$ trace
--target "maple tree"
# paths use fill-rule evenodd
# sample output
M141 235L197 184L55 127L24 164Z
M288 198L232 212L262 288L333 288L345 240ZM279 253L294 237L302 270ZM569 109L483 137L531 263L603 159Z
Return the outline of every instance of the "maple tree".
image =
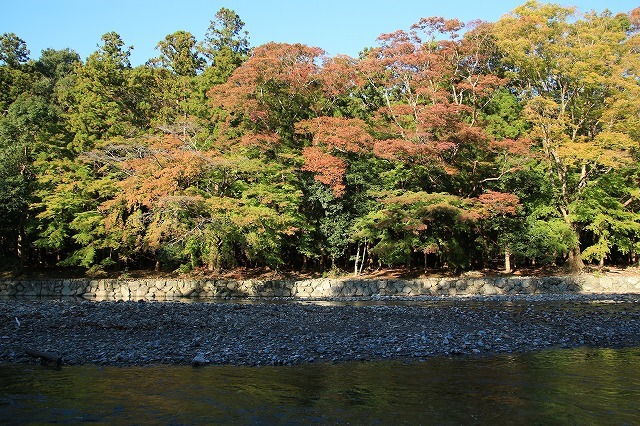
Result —
M304 163L302 170L313 172L316 180L330 186L337 197L341 196L344 192L343 178L346 172L347 162L338 155L350 153L361 153L369 151L373 145L373 138L366 130L366 125L361 119L349 119L338 117L329 117L323 116L311 119L299 121L295 125L297 134L311 135L311 146L305 147L302 152Z
M234 73L225 84L213 87L209 94L213 103L226 112L223 116L228 129L241 127L242 131L258 135L276 135L282 145L291 142L294 131L293 126L295 122L312 117L314 105L320 95L317 85L313 84L314 77L318 74L320 67L318 63L324 53L321 49L300 45L268 43L253 50L250 58L239 68Z
M469 62L466 70L461 70L465 62L460 58L465 54L463 45L456 40L464 25L458 21L439 18L427 18L412 26L411 32L400 31L380 36L381 47L370 50L359 64L365 82L376 89L384 100L384 105L378 109L378 140L375 145L375 153L383 158L394 159L413 164L435 164L452 174L456 171L455 157L463 146L478 143L485 137L473 124L474 107L465 102L471 97L481 96L481 93L499 85L500 79L486 77ZM435 39L441 35L448 35L448 39Z
M401 192L395 191L382 194L380 201L382 208L371 212L356 221L353 231L356 238L368 238L377 242L371 251L379 256L381 261L391 264L410 264L415 254L422 255L426 269L430 257L434 257L433 262L441 267L448 267L458 270L466 269L482 255L476 251L478 247L474 240L469 238L469 234L481 234L477 227L482 225L480 221L487 220L492 223L496 217L515 216L519 203L518 198L510 193L488 192L476 198L464 198L449 194L405 191Z
M87 266L87 262L94 263L97 249L116 248L119 255L113 261L129 262L137 257L147 255L152 257L159 267L162 262L173 264L179 262L186 268L194 268L203 264L212 270L235 265L239 260L232 254L240 252L250 261L275 267L282 263L279 253L285 243L285 236L294 231L297 221L295 208L299 195L285 182L271 181L272 165L245 158L222 157L214 151L197 151L177 138L167 136L143 141L137 140L111 141L107 144L82 156L83 166L79 170L91 170L98 175L92 180L102 188L112 188L107 192L99 192L100 196L93 199L94 210L77 216L71 223L75 241L84 240L83 247L76 251L65 263ZM52 200L48 200L48 215L60 214L54 210ZM57 193L63 193L59 186Z

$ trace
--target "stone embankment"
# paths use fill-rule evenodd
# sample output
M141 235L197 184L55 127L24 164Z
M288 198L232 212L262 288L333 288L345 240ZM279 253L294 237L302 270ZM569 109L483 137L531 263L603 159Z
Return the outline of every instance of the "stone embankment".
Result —
M47 280L0 280L0 297L75 297L99 300L163 300L181 298L218 298L222 299L247 297L260 298L276 297L306 299L370 297L458 296L495 295L602 293L640 293L640 276L600 276L584 274L580 275L543 277L480 277L400 279L360 279L356 278L291 280L240 280L218 279L201 280L189 279L101 279L97 280L81 279Z

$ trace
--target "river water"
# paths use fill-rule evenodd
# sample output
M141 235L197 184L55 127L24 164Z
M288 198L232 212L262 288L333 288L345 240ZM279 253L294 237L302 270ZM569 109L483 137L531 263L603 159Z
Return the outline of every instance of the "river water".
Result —
M589 349L583 348L477 358L434 358L421 362L377 362L267 367L210 366L202 368L179 366L116 367L70 366L57 370L37 365L0 365L0 424L25 424L90 422L100 424L362 424L640 424L640 348L624 349Z

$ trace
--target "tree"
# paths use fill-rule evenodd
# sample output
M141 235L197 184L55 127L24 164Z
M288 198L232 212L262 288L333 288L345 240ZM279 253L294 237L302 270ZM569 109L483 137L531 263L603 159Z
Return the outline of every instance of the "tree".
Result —
M57 82L74 72L74 68L80 61L80 57L78 53L68 48L60 50L57 50L48 48L42 51L40 57L35 63L36 69L44 76Z
M569 253L569 264L573 270L581 269L580 233L585 224L579 222L574 212L583 201L585 188L590 184L595 184L614 169L631 161L630 151L638 143L619 126L618 116L619 106L630 96L636 97L637 85L633 81L637 75L638 53L626 43L631 20L624 14L613 16L607 10L600 15L592 13L574 21L574 9L551 4L542 5L534 1L529 1L501 19L495 26L496 42L504 54L504 61L511 71L512 86L526 103L525 112L532 127L531 135L538 144L549 178L554 190L554 203L564 220L575 232L575 245ZM629 61L630 57L634 58L634 66Z
M23 266L28 259L28 251L27 230L31 205L35 200L35 193L37 186L38 161L49 156L50 152L60 143L59 138L64 138L58 111L45 97L25 93L11 104L5 116L0 119L0 156L2 160L0 175L2 175L2 200L0 210L4 210L1 214L5 217L6 231L14 236L10 245L15 248L15 253Z
M21 271L26 262L26 240L25 229L29 205L32 199L34 176L31 165L32 155L30 148L30 135L22 133L32 129L21 128L19 121L20 117L16 113L17 107L14 103L10 109L8 117L3 117L0 121L0 214L4 218L0 227L0 239L3 243L3 251L11 258L19 258L19 264L16 269Z
M165 39L159 42L156 48L160 51L161 56L154 61L173 72L179 76L195 76L198 71L202 70L204 63L203 59L200 58L196 49L196 39L191 33L184 31L178 31L166 36Z
M439 192L457 189L468 195L476 195L482 192L487 176L478 174L481 170L494 179L496 170L477 167L479 161L491 162L495 156L485 148L491 140L481 128L477 119L482 107L489 103L505 80L494 74L490 64L494 53L493 45L487 41L486 30L481 25L469 32L469 38L459 39L464 25L459 21L440 18L424 18L411 27L411 32L399 31L379 37L380 47L369 50L359 63L365 87L373 88L379 94L370 98L375 102L382 98L383 103L374 114L376 143L373 152L380 157L404 164L414 172L421 173L427 168L431 183L419 189ZM498 177L503 173L498 169ZM467 187L459 187L463 182Z
M288 242L286 237L295 232L300 222L297 212L300 194L290 182L292 172L278 164L234 156L222 156L214 151L198 151L171 135L143 139L111 140L84 154L70 171L80 181L78 173L94 177L74 191L66 191L68 182L58 182L54 196L47 197L45 215L49 218L66 214L59 209L79 205L70 200L89 196L84 205L89 209L74 213L74 218L65 232L76 242L82 242L63 263L91 267L103 267L113 262L129 265L139 263L146 258L153 259L157 267L171 266L189 270L203 265L212 270L232 267L242 262L277 267L283 263L282 254ZM51 236L60 235L60 231L52 228ZM63 204L58 199L63 196L70 201Z
M305 163L302 170L313 172L316 180L332 188L335 196L339 197L344 193L345 187L343 180L347 167L346 161L335 154L342 155L349 153L363 153L369 151L373 145L373 137L366 132L364 121L357 119L351 119L336 117L317 117L317 118L301 121L295 124L297 133L311 136L311 146L304 148L302 153Z
M3 94L3 111L0 117L0 187L0 214L5 219L0 227L0 239L8 259L19 259L15 269L20 270L30 260L35 258L30 247L33 235L34 219L31 204L37 201L38 178L42 164L57 154L61 146L68 142L69 135L65 128L62 109L57 102L56 91L59 83L68 76L77 56L69 50L63 51L45 50L40 60L26 62L28 51L24 42L14 35L3 38L3 49L7 49L14 53L2 55L6 64L0 66L0 76L6 76L7 89Z
M216 20L211 22L204 41L198 43L190 33L181 31L168 35L158 46L162 55L149 63L166 68L158 70L156 79L161 87L160 104L160 113L153 124L167 134L178 135L185 141L189 139L191 144L200 148L210 148L216 123L212 122L206 94L212 86L224 83L238 66L246 60L249 50L247 32L241 32L244 24L233 10L223 8L216 15ZM172 74L163 74L165 70L170 70Z
M582 252L584 259L596 261L600 267L604 267L605 259L612 258L615 250L624 255L631 255L637 252L637 245L640 238L640 215L630 207L638 191L624 174L618 171L602 177L597 185L591 183L585 188L582 202L575 207L575 214L580 222L587 224L583 232L592 236L588 240L589 244Z
M214 105L221 107L221 118L225 120L225 127L231 137L237 136L235 129L241 129L241 135L247 133L269 137L274 136L284 145L291 145L295 131L294 126L296 122L319 115L314 109L323 92L314 81L319 73L320 67L319 62L325 53L320 49L301 45L269 43L254 49L252 56L237 70L225 84L213 87L209 93Z
M408 29L381 35L377 46L363 51L358 58L328 57L322 49L301 44L270 43L251 49L244 23L233 10L221 8L200 43L187 31L176 31L158 42L158 57L135 69L130 62L131 49L116 32L107 33L84 64L73 50L44 50L39 59L31 60L24 41L12 33L0 36L0 251L7 265L31 264L80 266L97 273L113 267L155 267L186 272L198 268L217 270L236 267L347 267L359 273L366 265L444 267L458 271L495 265L504 257L506 268L567 260L577 269L581 262L635 262L640 249L638 163L640 132L640 8L628 14L594 13L579 15L570 8L530 1L494 24L433 17L421 19Z
M70 89L68 102L71 128L75 135L71 148L77 152L92 150L98 140L117 136L132 135L146 124L143 119L148 116L139 109L145 105L137 95L136 89L145 87L132 85L131 70L129 58L132 47L124 48L124 43L117 33L111 32L102 36L103 45L87 58L86 64L77 66L75 83Z
M478 244L472 239L473 235L479 233L476 227L484 220L492 221L495 217L514 215L519 202L517 198L511 194L492 192L484 194L477 198L464 198L449 194L405 191L396 191L379 194L380 207L357 220L352 230L353 238L357 240L368 239L374 242L372 253L380 258L382 262L392 266L410 266L415 255L421 255L426 269L430 256L436 256L438 265L460 271L469 267L479 255Z
M25 42L14 33L4 33L0 38L0 61L10 68L17 68L28 61L30 53Z
M14 101L22 94L30 90L35 80L37 80L37 75L30 70L26 63L28 59L29 52L24 41L13 33L5 33L0 38L0 113L5 114L10 104Z
M154 67L154 79L157 85L157 98L159 107L156 115L153 120L154 127L165 133L181 137L186 143L188 139L193 146L203 147L203 139L208 139L210 123L210 114L207 110L205 93L213 82L207 82L205 77L199 74L204 68L205 62L198 51L195 37L190 33L183 31L179 31L165 37L156 47L162 52L160 57L149 62Z
M221 75L227 76L245 60L249 53L249 43L248 32L243 30L245 24L240 18L235 11L225 8L221 8L216 14L215 20L211 21L204 40L199 46L200 50L208 60L210 65L216 66Z

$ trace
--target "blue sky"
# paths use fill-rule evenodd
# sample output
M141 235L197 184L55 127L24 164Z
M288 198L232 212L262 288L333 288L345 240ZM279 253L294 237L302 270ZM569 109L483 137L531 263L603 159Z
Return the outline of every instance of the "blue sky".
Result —
M84 59L97 48L102 34L111 31L119 33L126 44L135 46L131 56L132 65L140 65L158 54L155 45L167 35L179 30L190 31L200 42L217 10L223 7L235 10L245 23L245 30L249 31L251 47L272 41L293 43L297 42L323 48L329 55L344 54L355 56L365 47L374 46L378 35L400 29L406 29L422 17L437 16L460 19L466 22L477 18L493 22L526 0L476 0L472 1L444 0L436 1L418 0L264 0L112 0L105 2L93 0L0 0L0 33L13 32L25 40L33 58L37 58L44 48L73 48ZM556 0L559 4L578 7L582 11L609 9L614 12L628 11L637 6L629 0L598 1L594 0Z

